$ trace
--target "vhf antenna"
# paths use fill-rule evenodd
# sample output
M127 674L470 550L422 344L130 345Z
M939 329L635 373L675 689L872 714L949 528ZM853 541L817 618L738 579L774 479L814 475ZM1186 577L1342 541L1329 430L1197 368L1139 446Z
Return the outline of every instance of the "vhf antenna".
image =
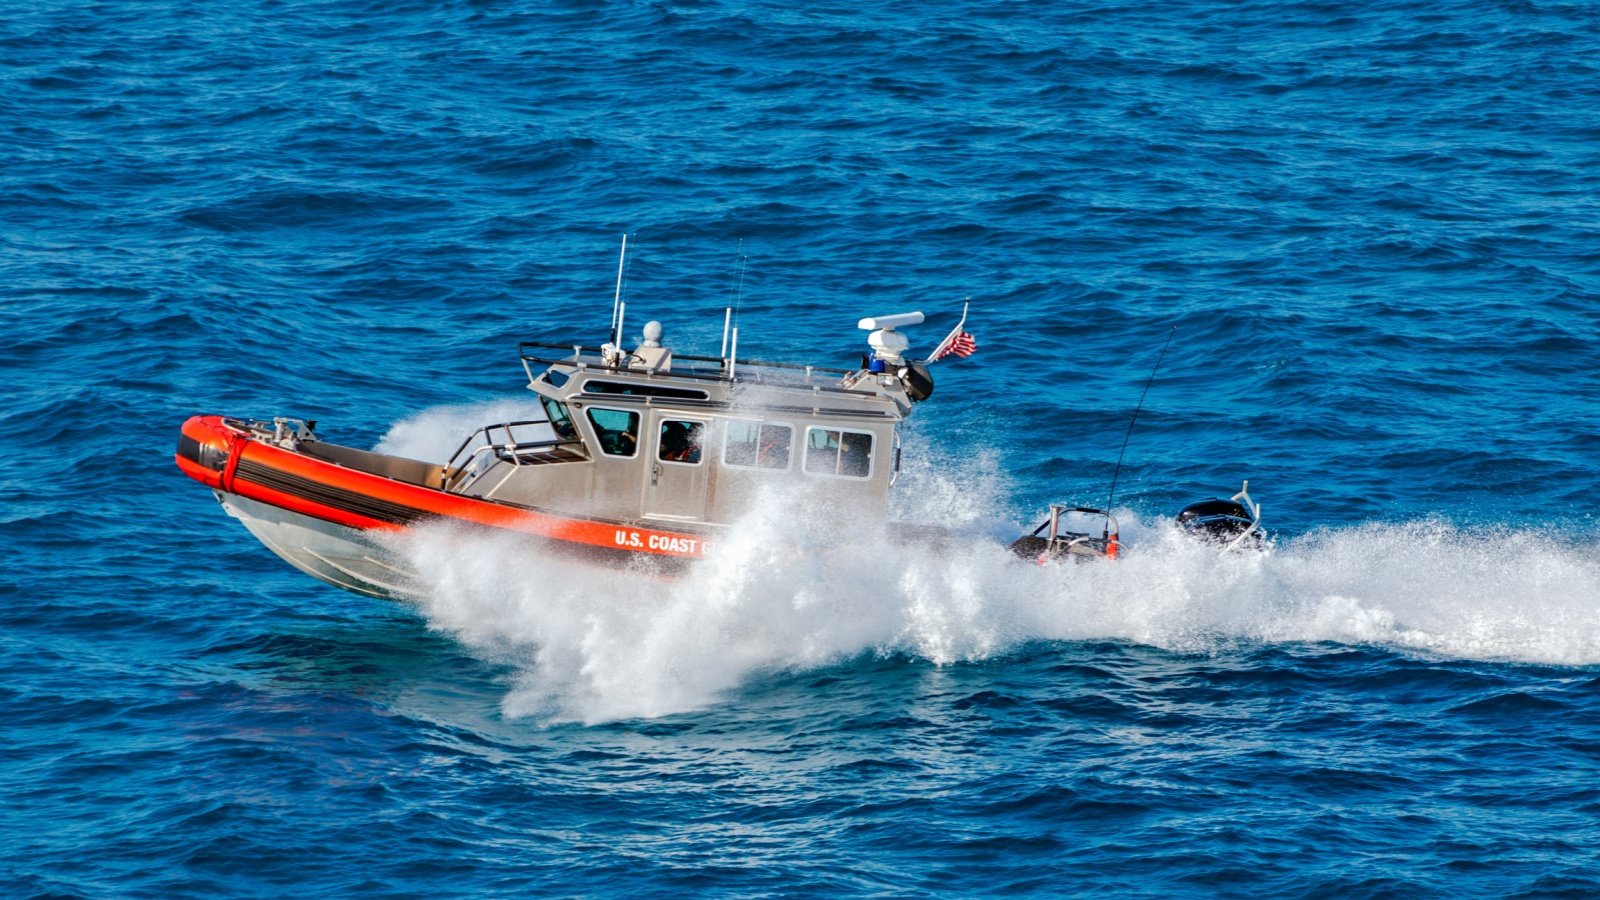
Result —
M728 379L732 379L736 362L738 338L738 311L742 301L743 282L747 257L742 254L744 239L739 239L736 252L739 258L736 264L735 280L730 305L726 308L721 356L724 360ZM732 350L731 355L729 345L731 325Z
M1108 499L1105 509L1107 516L1104 531L1109 534L1110 513L1114 499L1116 485L1127 446L1143 403L1153 380L1159 370L1162 361L1176 330L1176 325L1173 325L1147 381L1131 418L1112 478Z
M621 297L626 259L627 241L628 236L625 232L622 237L613 307L609 331L614 345L620 345L620 328L619 315L621 304Z
M735 299L734 306L736 313L739 306L742 302L743 283L747 264L747 256L743 254L742 248L744 242L741 238L735 251L739 256L735 294Z

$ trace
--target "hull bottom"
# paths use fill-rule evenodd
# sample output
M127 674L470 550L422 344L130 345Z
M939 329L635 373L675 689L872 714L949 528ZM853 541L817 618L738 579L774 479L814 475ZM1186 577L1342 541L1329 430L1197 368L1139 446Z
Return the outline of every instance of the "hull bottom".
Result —
M402 599L410 596L404 585L412 580L410 575L390 562L391 555L362 531L328 522L230 493L214 491L224 510L239 521L264 545L295 568L330 585L377 598Z

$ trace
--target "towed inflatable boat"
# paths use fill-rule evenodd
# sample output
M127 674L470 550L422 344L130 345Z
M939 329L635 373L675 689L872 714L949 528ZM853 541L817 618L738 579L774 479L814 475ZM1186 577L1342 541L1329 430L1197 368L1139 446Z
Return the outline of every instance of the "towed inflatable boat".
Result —
M1069 559L1079 563L1099 558L1116 559L1120 552L1120 529L1114 516L1109 510L1087 507L1072 507L1057 504L1050 506L1049 517L1030 534L1013 542L1010 549L1017 556L1042 563L1052 560ZM1099 519L1104 523L1100 535L1095 536L1091 530L1075 531L1066 527L1070 520L1084 521L1086 516L1088 520Z
M1120 530L1114 515L1106 509L1052 505L1047 519L1030 534L1014 541L1010 548L1017 557L1043 563L1058 560L1087 561L1099 558L1116 559L1120 552ZM1176 523L1181 533L1227 552L1240 549L1265 550L1271 545L1260 521L1260 506L1250 499L1247 480L1240 491L1227 500L1212 498L1191 504L1177 514ZM1082 523L1102 522L1099 535ZM1069 525L1084 527L1083 531L1072 530Z

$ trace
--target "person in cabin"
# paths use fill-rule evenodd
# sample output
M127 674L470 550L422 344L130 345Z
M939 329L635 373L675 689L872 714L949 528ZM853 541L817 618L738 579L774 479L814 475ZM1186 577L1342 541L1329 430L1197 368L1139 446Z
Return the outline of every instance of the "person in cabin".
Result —
M869 475L871 443L872 439L870 435L846 432L841 435L841 441L838 474L855 477L864 477Z
M679 421L663 422L658 451L658 455L661 460L696 464L700 462L701 456L703 427L700 423Z
M785 469L788 464L790 436L788 427L766 425L761 428L761 442L757 460L759 467Z
M689 429L686 423L678 421L668 421L662 424L658 454L660 459L667 461L686 462L698 462L698 455L694 460L689 459L690 454Z
M693 464L700 463L703 441L703 425L699 423L688 423L685 452L681 461Z

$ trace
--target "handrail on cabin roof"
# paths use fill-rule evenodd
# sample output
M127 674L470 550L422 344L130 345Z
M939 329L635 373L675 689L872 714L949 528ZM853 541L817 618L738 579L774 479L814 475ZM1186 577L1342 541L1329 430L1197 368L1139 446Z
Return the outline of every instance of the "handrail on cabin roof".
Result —
M691 370L660 373L632 369L607 363L600 348L529 341L525 341L518 344L519 358L524 361L548 365L577 365L600 368L610 372L649 379L659 377L722 382L748 380L737 376L730 379L725 371L728 360L722 358L698 356L685 354L672 356L674 361L715 363L718 369L717 373L705 373ZM752 367L756 369L775 369L807 372L808 376L818 374L843 377L856 371L849 369L755 360L737 359L733 361L737 367ZM527 349L559 349L573 354L560 357L548 357L530 354ZM594 357L592 361L583 357L583 353L592 353ZM761 378L749 379L761 384Z

